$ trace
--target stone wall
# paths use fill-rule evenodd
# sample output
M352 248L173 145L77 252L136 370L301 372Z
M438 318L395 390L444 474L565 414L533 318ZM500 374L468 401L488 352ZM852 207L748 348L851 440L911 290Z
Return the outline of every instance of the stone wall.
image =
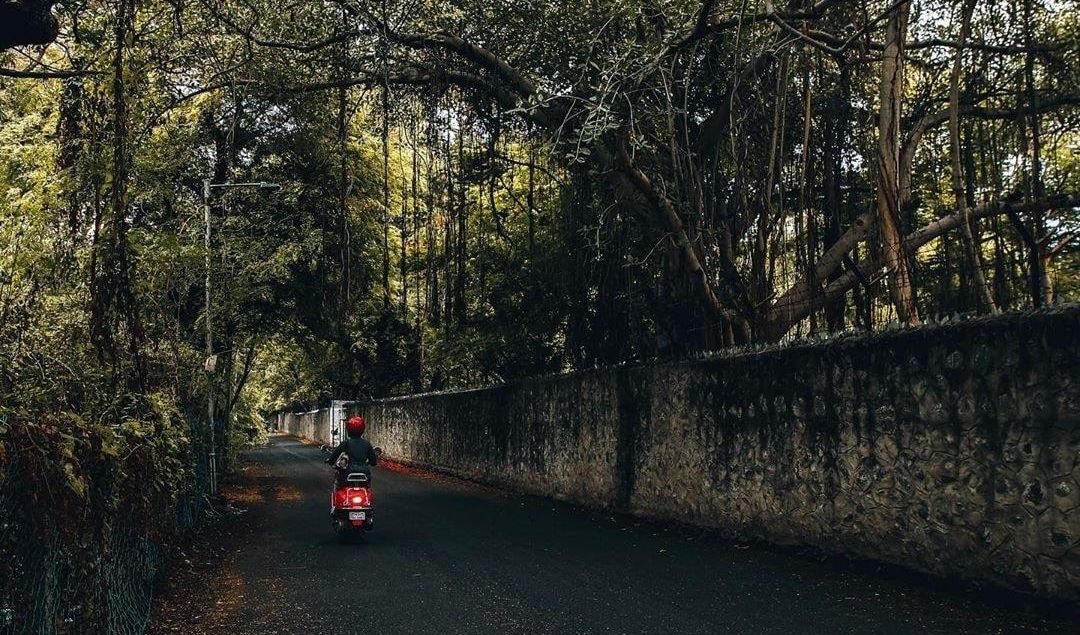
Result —
M484 389L388 399L354 406L368 418L370 438L393 458L520 490L638 514L719 528L730 535L819 548L896 563L937 574L985 581L1044 596L1080 600L1080 312L1073 307L1054 312L993 318L681 363L607 369L525 381ZM317 414L283 419L288 430L317 439Z
M334 441L331 432L331 414L328 408L314 411L302 413L281 413L273 415L269 423L273 429L284 431L301 438L321 444L332 445Z

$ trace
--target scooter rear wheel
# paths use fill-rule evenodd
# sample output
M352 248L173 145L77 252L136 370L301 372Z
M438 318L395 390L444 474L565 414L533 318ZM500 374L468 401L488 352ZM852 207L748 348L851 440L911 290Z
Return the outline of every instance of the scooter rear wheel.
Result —
M347 521L335 519L333 522L335 534L339 543L346 544L355 542L361 539L364 533L364 527L357 527L352 525Z

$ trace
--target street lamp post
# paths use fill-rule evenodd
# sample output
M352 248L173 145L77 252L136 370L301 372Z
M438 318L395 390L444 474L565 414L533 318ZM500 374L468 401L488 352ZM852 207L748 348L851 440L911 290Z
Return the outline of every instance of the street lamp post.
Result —
M202 193L204 213L204 239L205 261L204 313L206 357L204 368L211 377L216 371L216 357L213 352L213 343L211 311L211 211L210 200L213 190L250 187L258 188L260 192L269 193L280 189L280 184L265 182L227 183L213 183L208 179L204 179L202 185ZM208 382L207 412L210 437L210 445L208 459L210 474L210 495L217 494L216 435L214 416L214 392L212 382Z

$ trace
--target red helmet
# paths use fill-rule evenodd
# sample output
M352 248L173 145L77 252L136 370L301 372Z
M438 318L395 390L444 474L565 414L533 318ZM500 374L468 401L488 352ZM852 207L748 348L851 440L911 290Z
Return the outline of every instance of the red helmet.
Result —
M357 415L349 418L346 425L347 432L349 436L360 436L364 433L366 426L365 419L361 416Z

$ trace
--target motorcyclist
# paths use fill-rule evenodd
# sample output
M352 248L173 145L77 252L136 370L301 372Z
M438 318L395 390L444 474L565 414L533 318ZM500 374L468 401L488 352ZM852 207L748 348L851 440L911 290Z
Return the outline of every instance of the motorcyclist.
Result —
M327 460L328 464L335 465L343 454L348 457L348 465L343 469L338 469L338 476L339 484L349 472L364 472L370 476L370 466L378 464L379 452L362 436L366 428L366 422L362 416L356 415L348 419L346 425L347 437L336 447Z

